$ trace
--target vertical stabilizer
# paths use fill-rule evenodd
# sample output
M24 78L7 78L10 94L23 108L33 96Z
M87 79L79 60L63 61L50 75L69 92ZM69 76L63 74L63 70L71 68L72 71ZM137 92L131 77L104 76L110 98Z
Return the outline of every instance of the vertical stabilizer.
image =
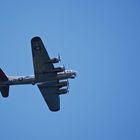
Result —
M6 86L0 86L0 90L3 97L8 97L9 95L9 85L4 85ZM5 81L9 80L8 79L8 78L2 70L0 67L0 82Z

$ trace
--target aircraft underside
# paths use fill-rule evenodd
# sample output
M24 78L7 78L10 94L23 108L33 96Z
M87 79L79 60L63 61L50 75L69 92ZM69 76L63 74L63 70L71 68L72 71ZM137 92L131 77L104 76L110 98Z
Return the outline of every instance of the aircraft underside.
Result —
M51 111L58 111L60 108L60 100L59 95L68 93L69 83L68 79L70 78L73 79L75 78L77 73L75 71L69 70L65 70L65 67L55 67L54 64L59 62L60 60L60 56L57 57L59 58L50 58L46 49L40 37L34 37L33 39L32 37L31 43L32 55L33 59L34 73L36 75L26 76L6 76L6 74L0 68L0 90L2 94L3 97L8 97L9 95L9 86L14 85L21 85L28 84L37 85L44 99L48 106Z

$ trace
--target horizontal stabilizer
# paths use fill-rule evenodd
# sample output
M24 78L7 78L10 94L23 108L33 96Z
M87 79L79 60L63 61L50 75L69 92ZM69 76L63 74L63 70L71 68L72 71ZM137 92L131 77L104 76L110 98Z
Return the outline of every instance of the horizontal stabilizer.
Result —
M9 86L2 86L1 88L0 86L0 90L3 97L8 97L9 95Z
M3 97L8 97L9 95L9 85L5 85L7 86L1 86L0 89L1 93ZM0 67L0 82L5 81L9 80L8 79L8 78L2 70Z

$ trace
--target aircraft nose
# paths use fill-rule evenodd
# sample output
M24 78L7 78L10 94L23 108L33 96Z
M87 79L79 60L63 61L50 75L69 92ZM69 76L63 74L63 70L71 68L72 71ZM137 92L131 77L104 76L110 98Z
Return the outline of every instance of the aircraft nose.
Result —
M79 72L75 71L73 73L74 77L77 77L78 73Z

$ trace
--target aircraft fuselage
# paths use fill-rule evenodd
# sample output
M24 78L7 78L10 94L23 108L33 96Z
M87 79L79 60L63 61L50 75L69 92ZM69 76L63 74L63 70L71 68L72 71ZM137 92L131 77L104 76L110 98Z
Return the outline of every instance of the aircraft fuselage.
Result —
M40 83L39 81L35 81L35 76L33 75L29 75L31 76L6 76L8 77L8 81L3 81L1 82L0 80L0 86L11 85L19 85L30 84L34 85ZM46 78L46 80L41 82L41 83L45 82L49 82L48 83L53 81L56 80L64 80L70 78L72 79L75 78L77 73L75 71L69 70L64 70L66 71L57 73L57 78L55 79L50 80L52 81L48 81Z

